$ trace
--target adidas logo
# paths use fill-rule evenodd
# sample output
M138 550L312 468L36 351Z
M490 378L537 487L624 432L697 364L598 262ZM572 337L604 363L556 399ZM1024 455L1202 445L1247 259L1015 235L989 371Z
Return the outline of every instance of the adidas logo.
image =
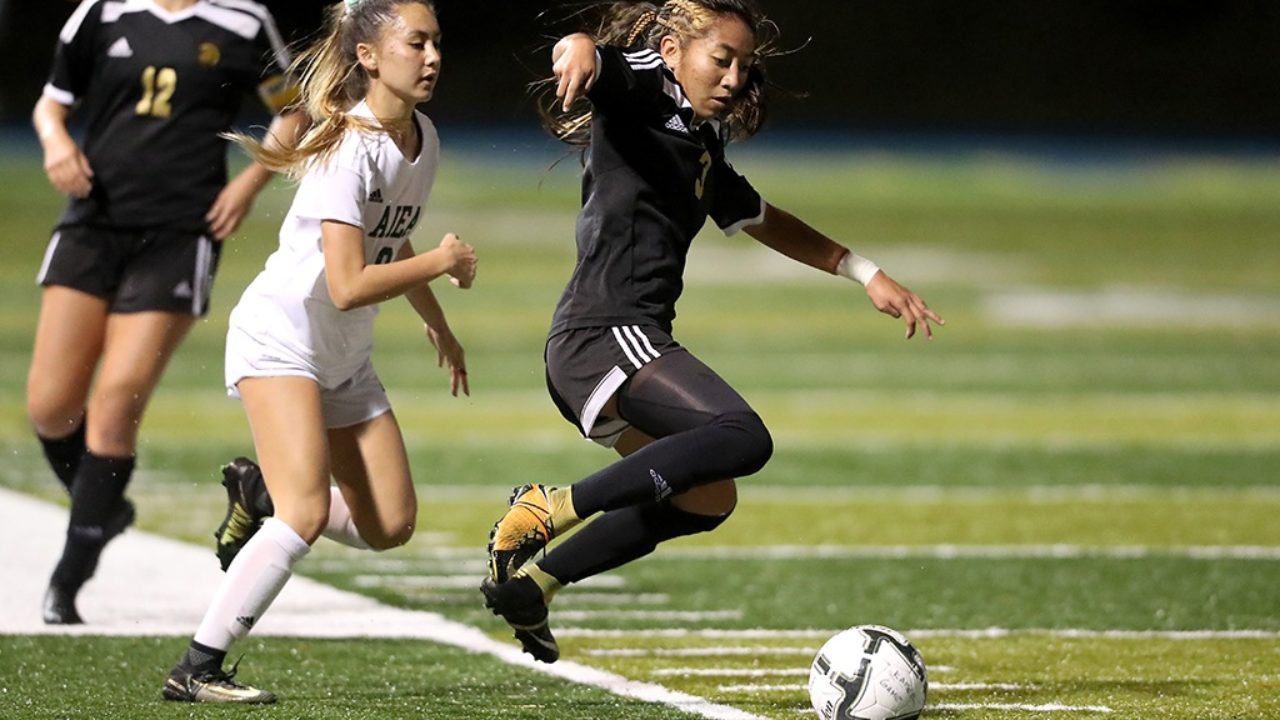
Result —
M190 299L193 295L192 287L187 280L183 280L173 289L173 296L177 298Z
M688 129L682 119L677 115L673 115L667 122L665 126L668 129L678 132L689 133Z
M252 629L256 621L256 617L252 616L238 616L234 620L248 629Z
M133 53L130 45L125 37L121 37L111 45L107 52L107 57L122 58L132 57Z
M368 201L371 202L381 203L384 202L382 194L380 189L374 189L368 197Z
M669 485L661 475L654 469L649 470L654 485L655 497L655 502L660 502L668 497L672 494L672 490Z

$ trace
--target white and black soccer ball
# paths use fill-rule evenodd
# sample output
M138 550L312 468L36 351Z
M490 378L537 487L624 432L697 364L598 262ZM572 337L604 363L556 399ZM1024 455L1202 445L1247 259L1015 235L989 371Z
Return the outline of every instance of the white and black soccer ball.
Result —
M832 636L821 648L811 666L808 687L812 704L820 720L914 720L920 716L925 704L928 683L926 666L920 653L903 635L890 628L874 625L859 625Z

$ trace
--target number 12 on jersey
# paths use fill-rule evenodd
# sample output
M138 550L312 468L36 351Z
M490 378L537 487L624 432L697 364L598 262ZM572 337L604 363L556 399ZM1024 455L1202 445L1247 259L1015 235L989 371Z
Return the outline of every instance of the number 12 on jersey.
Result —
M143 96L136 106L136 114L161 118L168 118L173 110L170 101L176 89L177 79L176 71L172 68L164 67L147 66L142 73L141 80L143 91Z

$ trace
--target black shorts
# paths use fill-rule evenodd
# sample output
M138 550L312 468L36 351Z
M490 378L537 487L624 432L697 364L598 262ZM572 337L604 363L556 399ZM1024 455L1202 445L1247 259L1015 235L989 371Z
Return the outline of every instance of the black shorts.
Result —
M211 288L220 257L221 245L206 234L161 230L124 230L71 226L58 229L51 238L37 277L37 284L69 287L107 300L112 313L159 311L188 314L201 317L208 313Z
M553 400L563 416L577 427L583 436L611 448L621 433L629 426L622 418L600 416L600 411L623 383L638 370L662 355L686 351L669 334L652 325L629 325L625 326L573 329L556 334L548 339L545 352L547 386Z

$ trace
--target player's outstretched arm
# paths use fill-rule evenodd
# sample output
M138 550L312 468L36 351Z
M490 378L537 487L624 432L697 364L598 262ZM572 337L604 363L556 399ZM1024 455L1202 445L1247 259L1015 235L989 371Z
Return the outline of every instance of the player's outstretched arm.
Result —
M929 339L933 336L931 322L944 326L945 322L918 295L901 285L873 263L861 257L793 215L766 203L763 220L758 224L744 228L744 232L768 247L795 260L832 274L837 274L856 281L865 286L868 296L878 310L893 317L902 319L906 326L906 338L911 338L921 329Z

